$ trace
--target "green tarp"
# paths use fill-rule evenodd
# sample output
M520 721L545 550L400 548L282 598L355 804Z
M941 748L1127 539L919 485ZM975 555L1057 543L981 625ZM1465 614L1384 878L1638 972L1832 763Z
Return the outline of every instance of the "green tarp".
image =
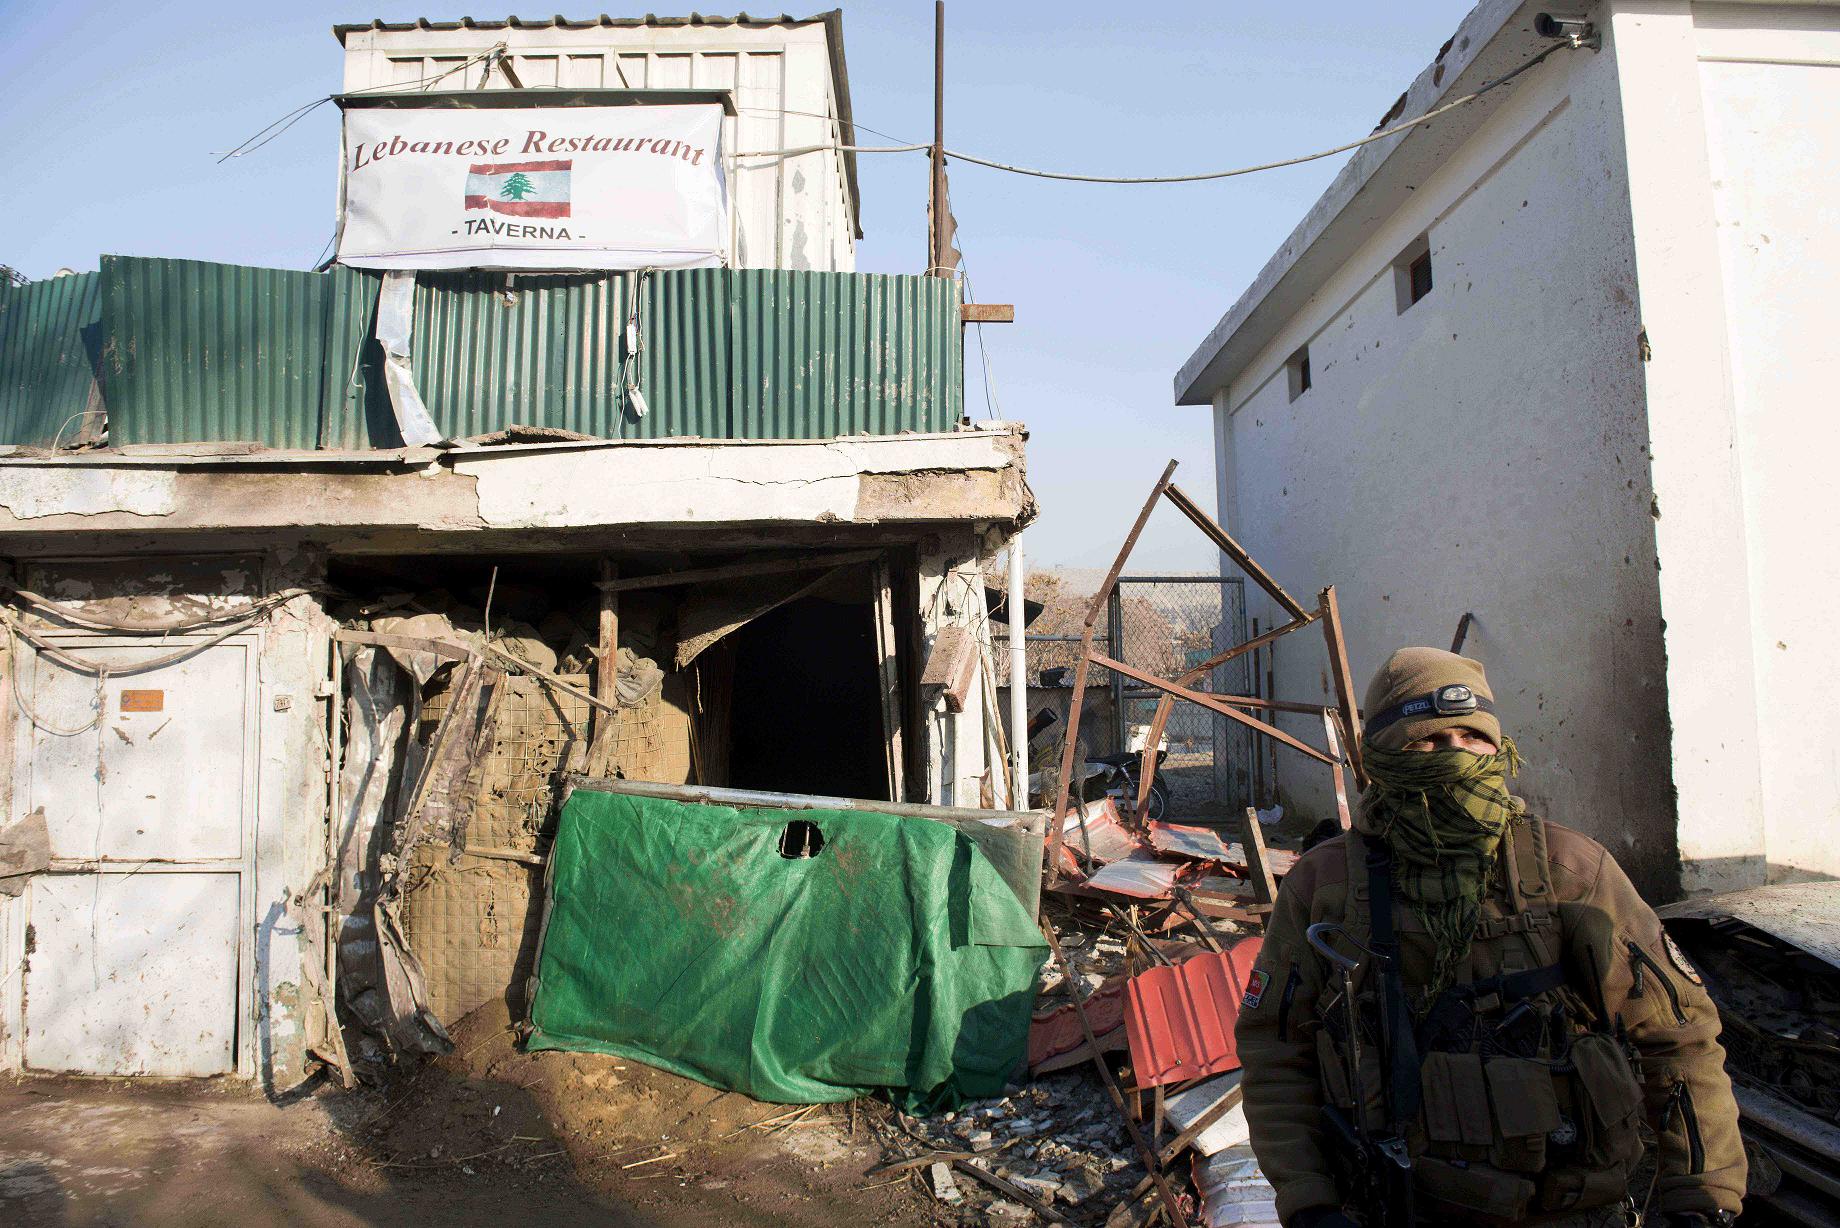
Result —
M907 1107L936 1107L999 1092L1024 1055L1044 943L1031 914L975 842L948 823L857 811L752 809L659 800L579 789L568 798L551 853L546 914L531 1014L530 1047L614 1053L773 1103L831 1102L886 1088ZM815 823L824 840L815 857L787 858L779 847L789 822Z

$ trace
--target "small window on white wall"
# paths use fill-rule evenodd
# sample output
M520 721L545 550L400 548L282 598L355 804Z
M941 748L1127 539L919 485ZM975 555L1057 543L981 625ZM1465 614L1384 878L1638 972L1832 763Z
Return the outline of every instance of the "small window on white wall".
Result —
M1393 264L1397 311L1403 313L1430 293L1433 287L1433 265L1427 235L1421 235L1396 258Z
M1294 401L1312 386L1312 377L1309 348L1307 344L1295 351L1286 363L1287 378L1290 400Z

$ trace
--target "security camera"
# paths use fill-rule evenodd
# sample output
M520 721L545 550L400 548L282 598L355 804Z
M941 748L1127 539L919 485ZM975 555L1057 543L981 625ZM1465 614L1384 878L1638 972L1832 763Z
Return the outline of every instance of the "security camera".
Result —
M1534 19L1534 32L1539 37L1570 42L1575 47L1584 46L1599 47L1601 43L1594 26L1581 15L1568 15L1556 16L1550 13L1540 13Z

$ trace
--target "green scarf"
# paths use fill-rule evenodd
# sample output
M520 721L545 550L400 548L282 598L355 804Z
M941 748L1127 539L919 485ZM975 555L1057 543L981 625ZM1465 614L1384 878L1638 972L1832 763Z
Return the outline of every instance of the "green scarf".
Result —
M1506 827L1525 807L1508 793L1507 777L1518 773L1520 761L1512 739L1503 738L1501 751L1491 757L1455 749L1420 752L1380 749L1364 742L1363 756L1370 783L1363 797L1363 828L1386 840L1393 855L1396 890L1430 933L1435 945L1433 972L1424 1000L1427 1004L1446 988L1467 956L1480 915L1480 908Z

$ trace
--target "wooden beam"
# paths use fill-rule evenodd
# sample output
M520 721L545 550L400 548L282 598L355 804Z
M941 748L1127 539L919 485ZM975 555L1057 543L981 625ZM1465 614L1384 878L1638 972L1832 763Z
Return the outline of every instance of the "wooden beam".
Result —
M610 561L603 558L600 569L598 626L594 693L604 704L617 705L618 657L618 595L612 586L618 579L618 567ZM614 713L597 707L593 712L587 770L593 775L610 775L614 767L611 761L615 742Z
M966 303L961 306L961 323L1013 323L1016 317L1013 304L996 304Z
M1245 851L1249 875L1254 891L1255 901L1261 905L1275 905L1277 887L1276 880L1270 868L1267 850L1260 821L1255 808L1247 807L1245 811L1246 834L1243 846Z
M1186 516L1294 619L1305 617L1306 612L1248 552L1178 487L1170 485L1166 496Z
M601 581L600 588L605 592L620 592L773 574L814 570L874 560L882 555L880 550L859 550L839 553L822 553L703 568Z
M469 646L456 642L369 631L338 629L331 637L338 642L398 649L414 652L427 652L450 660L465 661L477 655Z

